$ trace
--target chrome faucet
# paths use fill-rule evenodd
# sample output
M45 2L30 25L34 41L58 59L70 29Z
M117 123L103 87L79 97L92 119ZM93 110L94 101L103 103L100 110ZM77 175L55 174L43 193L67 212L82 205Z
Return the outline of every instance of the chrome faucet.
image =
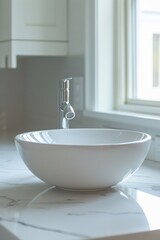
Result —
M75 116L75 112L69 101L69 90L70 80L73 78L65 78L67 79L63 79L59 80L59 128L66 129L64 128L69 128L69 121L73 119Z

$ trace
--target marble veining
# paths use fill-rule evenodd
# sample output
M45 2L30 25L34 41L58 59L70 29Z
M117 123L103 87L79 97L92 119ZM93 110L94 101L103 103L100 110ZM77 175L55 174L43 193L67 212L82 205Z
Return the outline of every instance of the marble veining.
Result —
M17 225L18 224L28 228L40 230L47 232L58 233L64 235L74 236L80 238L78 237L85 239L83 238L87 238L90 237L82 234L78 234L73 232L69 232L58 229L49 228L41 226L38 226L31 224L16 220L16 219L10 219L0 218L0 222L4 222L15 223L15 220Z
M26 167L15 150L14 142L5 138L5 142L0 138L0 156L0 224L6 232L3 236L3 240L13 240L7 235L9 231L15 239L24 240L33 239L58 240L80 240L107 237L104 239L109 239L113 236L119 236L129 234L134 237L134 233L149 232L160 228L160 164L154 164L148 161L130 178L126 181L114 187L102 191L84 192L65 191L46 184L34 176ZM1 238L1 229L0 231L0 240Z

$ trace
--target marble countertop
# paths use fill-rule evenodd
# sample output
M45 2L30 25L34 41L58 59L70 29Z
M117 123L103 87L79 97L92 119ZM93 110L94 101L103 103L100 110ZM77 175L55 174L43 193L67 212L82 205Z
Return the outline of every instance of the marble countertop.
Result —
M146 161L143 165L133 176L123 183L113 188L95 192L72 192L61 190L52 186L47 185L33 175L26 167L20 158L15 148L13 138L4 137L0 141L0 240L26 240L30 239L47 240L78 240L95 239L120 240L149 239L156 240L160 239L160 164L154 163L150 161Z

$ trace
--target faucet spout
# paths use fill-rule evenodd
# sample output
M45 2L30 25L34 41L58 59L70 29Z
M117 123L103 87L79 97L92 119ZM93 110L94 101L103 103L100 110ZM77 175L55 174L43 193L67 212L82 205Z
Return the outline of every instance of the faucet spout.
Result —
M66 104L66 107L64 109L64 117L68 120L72 120L75 116L75 112L73 108L70 103Z
M72 78L68 78L66 79L61 79L59 82L59 128L69 128L69 121L73 119L75 116L75 112L69 101L69 82L71 79Z

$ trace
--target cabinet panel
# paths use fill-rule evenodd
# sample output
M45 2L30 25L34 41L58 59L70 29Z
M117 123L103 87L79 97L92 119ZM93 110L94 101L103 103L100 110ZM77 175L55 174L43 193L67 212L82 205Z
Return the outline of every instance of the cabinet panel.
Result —
M15 68L17 65L17 56L66 56L67 54L67 0L0 0L0 67L5 68L3 67Z
M13 11L12 16L13 16L12 20L13 26L12 25L13 33L12 39L23 39L46 40L63 41L67 40L67 5L66 7L67 1L65 0L13 0Z
M25 25L31 26L44 27L42 26L51 27L56 26L56 21L55 23L56 15L56 1L54 0L25 0L24 3L25 12L24 13L24 21ZM63 11L63 10L64 9L60 10Z

